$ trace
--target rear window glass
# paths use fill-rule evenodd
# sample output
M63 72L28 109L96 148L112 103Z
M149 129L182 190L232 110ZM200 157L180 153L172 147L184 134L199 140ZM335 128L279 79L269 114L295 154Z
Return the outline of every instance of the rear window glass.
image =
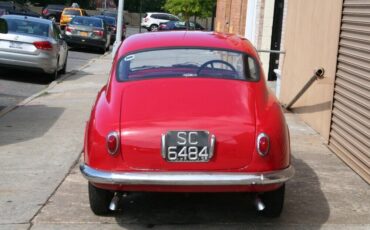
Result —
M63 13L65 15L80 15L80 11L79 10L67 9L68 10L64 10Z
M73 25L80 25L92 27L99 27L99 28L103 27L103 21L100 19L88 17L77 17L73 18L70 24Z
M255 81L259 79L258 72L258 63L251 57L242 53L232 51L209 49L177 48L175 49L166 49L143 51L130 54L120 59L117 72L117 80L122 81L145 79L171 77L185 77L192 78L203 77L218 78L240 80Z
M46 37L49 37L50 28L49 24L42 23L24 20L14 19L6 19L8 24L8 31L9 33L13 33L31 35Z

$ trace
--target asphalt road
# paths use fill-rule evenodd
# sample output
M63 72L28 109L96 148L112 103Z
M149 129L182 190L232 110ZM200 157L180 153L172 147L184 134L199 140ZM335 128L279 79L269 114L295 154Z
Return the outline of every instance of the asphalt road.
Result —
M0 69L0 110L1 110L8 106L16 104L28 97L34 94L47 87L49 83L45 78L47 77L42 74L19 71ZM81 66L87 63L88 61L101 55L96 52L92 51L84 50L70 50L69 53L67 65L67 73L73 70L77 69Z

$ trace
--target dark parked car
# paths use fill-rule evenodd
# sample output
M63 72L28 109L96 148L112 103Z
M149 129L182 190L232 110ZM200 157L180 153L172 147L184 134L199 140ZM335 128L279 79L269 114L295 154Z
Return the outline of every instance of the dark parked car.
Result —
M103 19L111 33L111 43L115 43L114 42L116 39L117 26L117 22L116 18L103 15L95 15L97 16L93 16L97 18ZM126 35L126 25L124 20L123 19L122 32L122 40L125 39Z
M6 14L21 15L26 16L37 17L41 17L41 15L37 13L32 11L25 6L17 3L14 1L0 1L0 9L6 11Z
M102 52L109 50L110 44L111 35L109 30L106 24L102 19L98 18L83 16L75 16L71 21L66 27L65 32L65 37L67 42L69 46L74 47L87 47L92 48L96 47Z
M199 24L200 23L193 22L189 22L188 26L186 21L169 21L169 22L163 23L160 24L159 29L160 30L204 30L206 29Z
M115 17L113 18L117 19L118 13L114 11L103 11L102 10L101 15L111 17Z
M64 5L57 5L53 4L51 5L47 5L44 9L43 7L42 13L42 17L56 22L60 22L61 15L63 11L66 6Z

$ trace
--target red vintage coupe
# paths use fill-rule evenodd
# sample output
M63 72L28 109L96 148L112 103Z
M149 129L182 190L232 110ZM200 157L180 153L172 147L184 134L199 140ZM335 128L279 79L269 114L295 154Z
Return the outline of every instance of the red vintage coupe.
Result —
M251 192L255 197L256 207L261 214L271 217L278 217L282 210L284 198L285 182L293 176L294 170L290 163L290 151L289 132L280 106L273 94L269 92L257 53L249 41L238 36L211 32L192 32L181 31L148 33L131 36L123 42L115 56L109 80L99 93L86 128L84 148L84 162L80 167L82 173L88 181L90 207L95 214L102 215L116 209L119 199L124 192L144 191L155 192Z

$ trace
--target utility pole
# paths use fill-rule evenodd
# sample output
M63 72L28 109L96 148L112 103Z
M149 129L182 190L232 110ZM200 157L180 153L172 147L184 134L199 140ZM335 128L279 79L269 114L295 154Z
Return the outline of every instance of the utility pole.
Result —
M118 8L117 25L116 40L113 46L112 56L114 57L116 52L122 41L122 36L123 20L124 2L124 0L119 0L118 4Z
M140 9L139 24L139 33L143 32L140 30L142 30L141 26L142 14L142 0L140 0Z

